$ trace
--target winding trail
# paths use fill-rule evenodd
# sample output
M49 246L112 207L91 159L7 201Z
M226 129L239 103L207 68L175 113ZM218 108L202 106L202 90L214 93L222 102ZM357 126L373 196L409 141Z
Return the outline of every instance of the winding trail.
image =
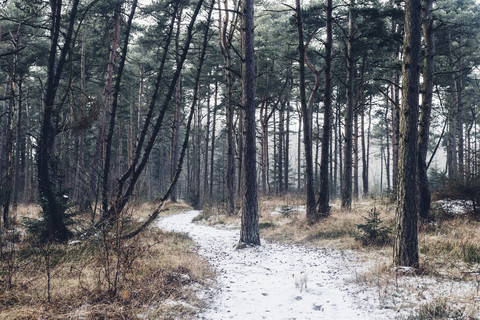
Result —
M206 226L192 223L192 219L199 214L198 210L161 218L157 224L162 230L188 233L198 246L198 252L208 260L216 272L218 285L207 308L199 315L199 319L218 320L233 319L245 320L266 319L278 320L283 319L332 319L336 320L369 319L395 319L395 311L380 308L375 296L375 290L362 288L353 282L358 271L366 268L349 254L338 251L272 243L263 240L262 246L237 250L233 249L239 238L239 230L235 228ZM308 289L301 292L295 287L292 274L305 269L308 275Z

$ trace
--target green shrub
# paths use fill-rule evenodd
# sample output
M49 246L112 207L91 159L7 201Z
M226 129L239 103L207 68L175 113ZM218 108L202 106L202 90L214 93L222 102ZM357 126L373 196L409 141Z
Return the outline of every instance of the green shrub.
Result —
M463 261L471 264L480 263L480 247L478 247L472 244L464 244L463 246L462 244Z
M280 208L280 214L285 217L291 217L294 212L293 206L285 205Z
M259 229L275 228L275 224L271 222L260 222L259 225Z
M380 216L380 214L376 208L374 208L368 211L368 216L364 218L366 220L365 224L359 224L355 226L361 232L355 238L360 241L361 241L363 245L384 245L389 243L390 241L391 228L383 225L383 221Z

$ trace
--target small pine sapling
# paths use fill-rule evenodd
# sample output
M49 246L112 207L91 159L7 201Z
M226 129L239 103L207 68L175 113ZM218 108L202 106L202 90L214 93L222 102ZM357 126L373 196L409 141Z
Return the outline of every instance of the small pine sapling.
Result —
M383 225L383 221L380 215L380 213L375 207L367 212L369 216L365 217L366 223L364 224L359 224L356 226L360 233L355 239L361 241L363 245L367 246L370 245L384 245L390 242L391 228Z

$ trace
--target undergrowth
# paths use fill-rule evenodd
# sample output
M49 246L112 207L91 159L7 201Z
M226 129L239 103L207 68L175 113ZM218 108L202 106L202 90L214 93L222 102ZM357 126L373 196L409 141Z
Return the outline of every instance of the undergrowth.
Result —
M118 238L118 229L113 228L107 232L102 232L86 237L78 237L67 244L39 243L34 236L18 231L14 237L2 237L0 243L1 260L0 265L0 319L8 320L13 319L135 319L140 317L147 319L169 318L166 314L172 313L177 317L190 318L203 303L194 295L199 286L203 287L212 276L208 264L194 253L192 240L185 234L164 232L152 227L130 241ZM131 228L136 222L131 217L124 223L129 224L118 228Z

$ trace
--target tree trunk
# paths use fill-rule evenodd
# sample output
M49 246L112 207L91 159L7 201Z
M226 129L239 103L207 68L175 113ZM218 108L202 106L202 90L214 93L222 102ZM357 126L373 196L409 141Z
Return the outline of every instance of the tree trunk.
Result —
M289 170L290 140L290 104L287 97L287 107L286 130L285 145L284 164L285 170L284 178L284 182L285 192L289 193Z
M211 116L210 103L210 83L207 86L207 94L206 92L207 100L207 122L205 128L206 129L204 142L205 144L205 148L203 164L204 164L203 175L203 188L201 192L201 204L203 205L206 201L209 193L208 192L209 189L208 184L208 179L209 175L208 170L209 151L210 131ZM210 73L210 77L212 76Z
M358 138L359 134L358 129L358 109L357 111L355 107L354 116L354 123L353 146L353 197L357 202L359 198L359 185L358 181L359 175L359 162L358 164L359 156L359 145Z
M284 118L285 110L285 106L282 102L282 106L279 111L279 122L278 137L279 135L278 144L278 195L282 195L284 191L283 181L284 182L283 172L284 142L284 133L285 135L284 124L285 120Z
M385 111L384 118L385 123L386 143L386 154L385 169L385 173L387 184L387 189L390 189L391 186L390 181L390 145L388 131L389 133L389 124L388 126L389 118L388 120L389 107L388 109L389 102L387 98L386 105L387 107Z
M201 194L200 190L201 186L201 102L200 104L201 90L200 83L199 83L196 90L197 97L196 116L195 125L194 148L194 198L195 200L194 209L201 209L201 200L200 198Z
M464 126L463 121L463 66L462 59L461 55L459 59L458 76L457 84L458 96L458 100L456 113L457 123L458 154L458 163L459 177L462 181L465 179L464 156L464 137L463 130ZM460 38L459 43L460 49L462 45L461 41L462 39Z
M22 85L22 79L20 78L18 82L18 99L16 119L15 140L16 147L15 150L14 166L13 195L13 199L12 206L15 211L18 205L18 197L20 190L20 175L21 165L20 163L23 143L22 134L22 106L23 102L22 100L23 96Z
M235 208L235 144L233 128L234 124L233 89L232 59L231 55L233 35L238 18L238 14L234 13L232 18L230 21L230 15L232 12L228 7L228 1L224 0L225 18L223 21L223 28L222 25L221 10L219 10L219 44L224 60L224 70L226 87L225 92L226 123L227 139L226 183L227 199L227 213L231 215L234 214Z
M302 123L303 121L301 111L299 113L299 124L297 140L297 191L300 193L302 190L302 181L301 176L302 172L301 167L302 154L301 150L302 140L301 138L302 134ZM297 108L298 110L298 105Z
M361 84L362 82L361 95L361 145L362 151L361 155L362 159L362 182L363 196L366 197L369 191L368 182L368 174L367 153L365 139L366 132L365 131L365 103L366 105L364 82L364 78L366 62L366 58L364 55L362 62L362 79Z
M350 0L348 24L348 38L346 54L347 74L347 79L346 98L347 102L346 106L345 125L344 161L343 172L343 183L341 207L345 210L351 210L352 198L352 171L353 161L352 157L353 145L353 127L354 105L354 82L355 62L353 45L354 37L355 14L353 12L355 4L355 0Z
M8 80L8 83L10 98L8 102L7 117L5 140L5 160L6 175L5 179L6 181L5 186L1 186L4 190L2 207L3 213L3 229L6 230L10 228L10 207L12 195L14 162L13 149L13 138L14 116L14 112L16 101L15 97L16 93L15 89L16 83L15 84L16 77L15 73L16 71L14 66L12 73ZM16 65L15 61L13 65Z
M326 31L325 54L325 68L324 73L325 77L324 90L324 116L322 142L322 146L320 168L320 178L319 193L317 203L317 215L324 217L330 215L329 196L329 175L328 168L330 152L329 147L331 139L332 97L331 75L332 53L332 9L333 11L332 0L326 0Z
M125 36L120 59L118 64L115 85L113 89L112 100L108 130L106 133L106 139L104 143L104 148L105 152L102 179L102 206L104 218L101 219L112 218L112 214L117 215L121 213L115 208L110 211L109 204L109 186L110 168L113 139L116 122L116 117L118 106L118 100L124 67L127 55L127 52L131 28L137 5L137 0L133 0L130 13L128 19L125 30ZM116 14L115 21L116 26L115 31L115 39L114 43L118 42L120 30L120 5ZM116 46L115 44L112 50L112 55L115 55ZM112 60L113 62L115 60L114 56Z
M459 178L458 157L458 127L457 129L458 122L457 117L459 102L459 93L458 84L455 73L453 71L455 68L453 56L452 42L451 35L450 31L448 35L449 63L451 71L451 103L448 114L448 119L449 129L448 133L449 135L447 151L447 158L448 174L450 178L455 179Z
M316 214L314 189L313 182L313 170L312 147L312 117L311 110L307 104L305 84L305 49L303 33L303 26L301 9L300 4L300 0L296 0L296 21L298 41L299 69L299 86L301 107L303 123L303 128L305 160L305 177L306 207L306 212L307 220L313 222L317 220Z
M421 42L421 0L407 0L405 4L405 25L402 68L403 78L402 100L400 118L399 165L396 217L396 224L394 244L394 265L419 268L417 227L417 185L416 181L417 165L418 114L419 84L419 69Z
M70 45L72 38L79 0L74 0L72 6L69 16L67 28L59 54L57 51L61 32L62 0L54 0L50 2L51 15L50 28L50 46L48 55L47 72L47 80L45 90L44 106L38 145L37 151L38 183L40 201L47 224L47 231L45 235L49 240L64 241L68 240L71 236L71 232L67 229L64 220L64 208L62 202L55 193L55 187L52 182L54 179L51 172L51 164L54 160L54 149L57 130L54 124L54 120L59 111L55 108L55 100L67 53L70 49Z
M431 199L431 195L428 181L426 160L428 147L428 141L431 116L433 89L434 63L435 49L433 25L433 17L432 13L433 7L433 0L422 0L422 25L425 47L425 57L423 71L422 103L420 107L420 113L418 139L418 199L419 217L422 219L428 219Z
M212 138L211 154L210 155L211 159L210 160L210 183L209 198L211 202L213 199L213 195L214 175L214 163L215 145L215 141L216 135L215 137L216 129L216 116L218 104L217 105L218 89L218 81L215 81L214 105L213 117Z
M243 174L243 180L244 184L243 191L243 200L241 226L240 243L255 245L260 245L260 238L258 222L259 218L258 213L257 190L256 167L256 134L255 111L255 70L254 47L254 0L245 0L243 13L244 35L243 39L244 43L242 50L243 56L244 66L242 74L242 97L245 114L244 133L245 148L243 155L244 158L242 162L244 167Z

